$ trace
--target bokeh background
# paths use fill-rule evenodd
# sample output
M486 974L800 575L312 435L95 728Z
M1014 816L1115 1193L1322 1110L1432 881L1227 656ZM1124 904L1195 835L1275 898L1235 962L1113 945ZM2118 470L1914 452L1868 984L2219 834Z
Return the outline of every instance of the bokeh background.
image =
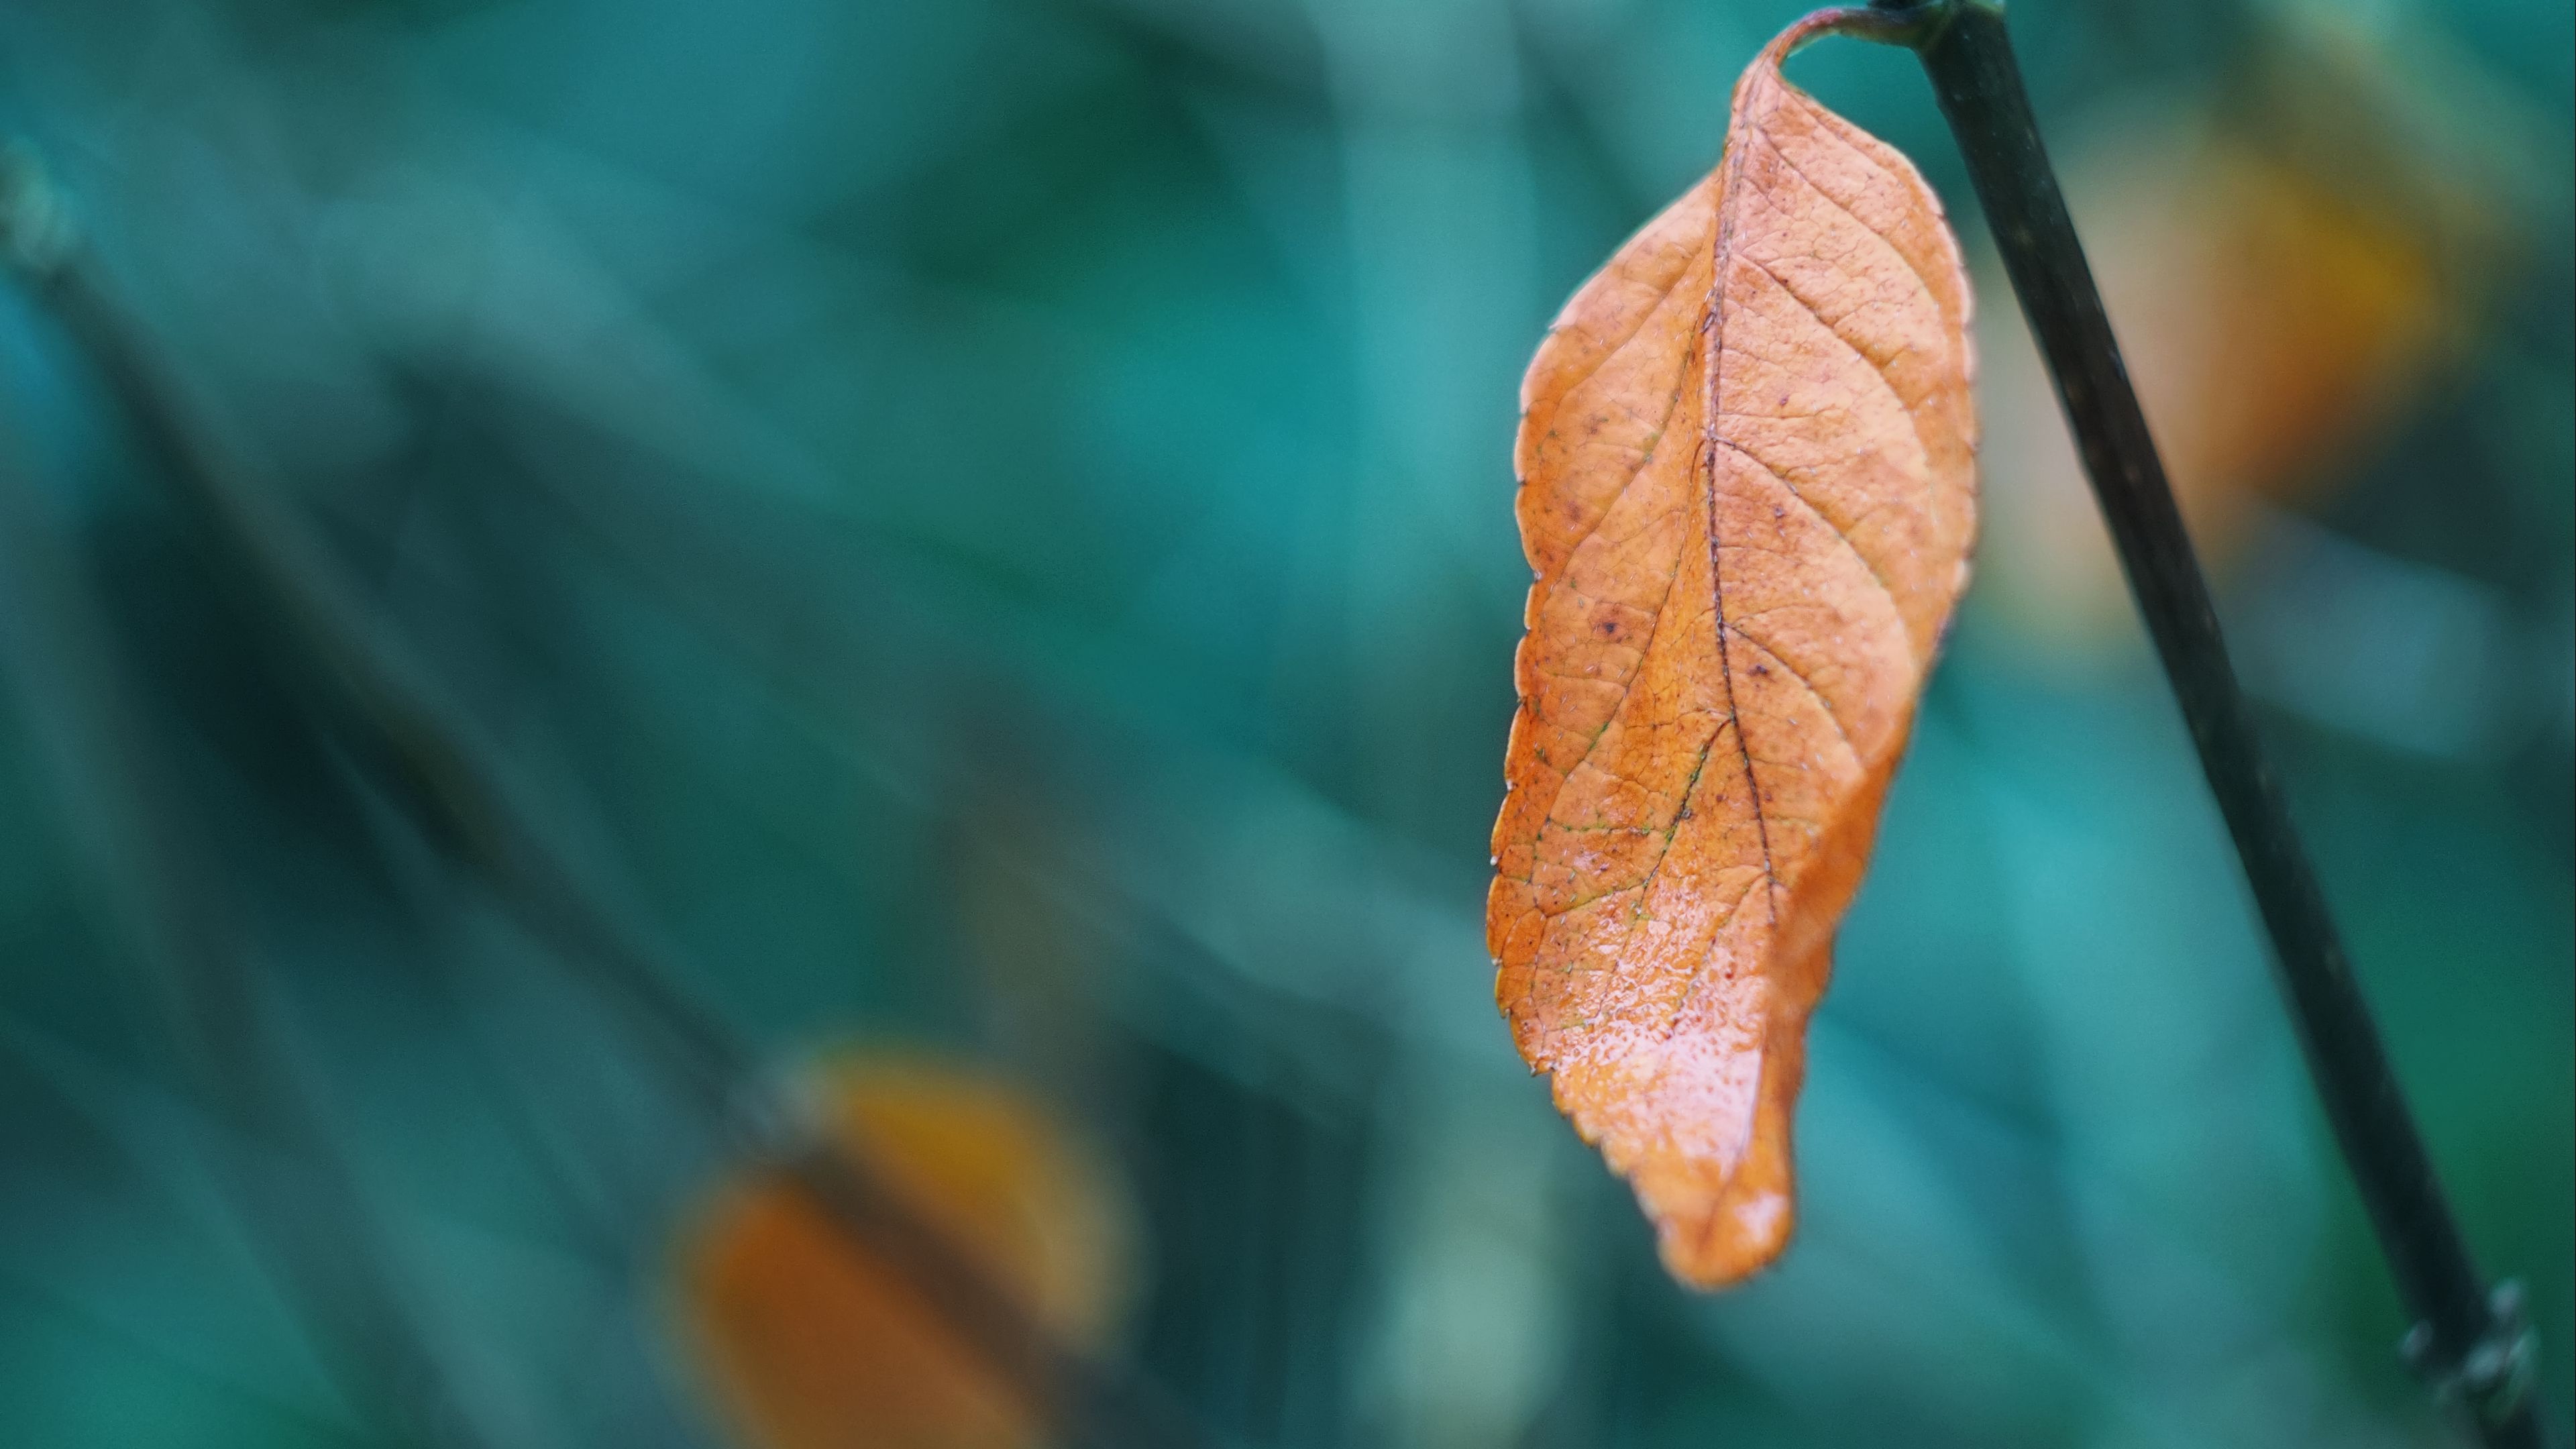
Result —
M269 512L344 589L354 630L467 720L603 911L784 1074L821 1055L921 1053L1008 1084L1098 1165L1131 1247L1099 1268L1110 1352L1243 1446L2428 1446L2449 1442L2393 1351L2405 1324L2308 1092L2228 850L1920 74L1902 53L1822 44L1791 74L1920 161L1977 257L1988 509L1977 582L1930 693L1821 1016L1801 1121L1802 1232L1776 1271L1718 1298L1673 1287L1626 1192L1555 1116L1495 1016L1480 919L1523 589L1508 462L1519 372L1558 302L1629 230L1714 162L1733 75L1799 7L1742 0L132 0L23 0L0 10L0 120L22 202L39 154L105 285L239 446ZM303 647L44 291L0 287L0 699L0 1442L54 1449L392 1445L420 1437L401 1401L445 1400L445 1442L508 1447L738 1444L679 1318L673 1243L729 1167L727 1125L618 1001L420 822L298 675ZM2024 67L2335 907L2483 1265L2528 1285L2547 1402L2571 1422L2576 743L2576 232L2571 232L2571 13L2558 0L2022 0L2013 11Z

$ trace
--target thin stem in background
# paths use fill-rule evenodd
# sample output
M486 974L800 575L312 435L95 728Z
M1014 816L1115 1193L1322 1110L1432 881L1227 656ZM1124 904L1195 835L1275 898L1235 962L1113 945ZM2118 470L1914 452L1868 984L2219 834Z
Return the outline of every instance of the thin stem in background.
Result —
M2546 1442L2533 1400L2536 1348L2513 1284L2491 1293L2475 1265L2394 1073L2230 663L2211 598L2041 141L1999 7L1985 0L1932 0L1927 4L1880 7L1890 23L1862 29L1877 39L1897 27L1920 58L1960 147L2012 285L2046 362L2125 571L2228 828L2274 950L2276 970L2314 1084L2415 1327L2405 1352L2445 1400L2457 1400L2492 1449L2537 1449Z
M201 1106L219 1127L204 1144L208 1165L228 1194L262 1266L303 1320L317 1358L367 1426L405 1444L484 1449L506 1441L455 1388L424 1328L417 1296L395 1268L384 1224L301 1080L275 992L263 988L242 923L142 710L97 585L40 496L20 433L0 419L0 642L68 826L101 887L102 925L140 969L136 992Z
M287 503L282 483L104 280L32 159L20 154L0 191L0 245L99 371L177 490L225 580L239 588L249 609L275 626L263 634L312 706L439 850L486 881L531 931L659 1046L735 1150L780 1172L855 1246L879 1255L1030 1404L1080 1444L1102 1449L1197 1449L1214 1441L1144 1380L1070 1350L876 1171L770 1083L753 1049L683 987L667 952L611 909L547 829L496 749L397 637L378 625L353 585Z

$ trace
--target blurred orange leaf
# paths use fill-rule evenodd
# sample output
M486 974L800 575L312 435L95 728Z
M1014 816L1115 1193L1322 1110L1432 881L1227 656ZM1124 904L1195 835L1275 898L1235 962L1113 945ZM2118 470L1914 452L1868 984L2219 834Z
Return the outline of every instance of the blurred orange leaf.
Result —
M1778 65L1826 17L1812 17L1776 39L1741 77L1719 167L1645 228L1572 297L1528 370L1517 450L1519 526L1533 570L1487 923L1500 1003L1531 1066L1552 1073L1556 1102L1638 1192L1672 1273L1703 1288L1735 1282L1777 1256L1792 1229L1790 1117L1803 1072L1804 1029L1829 973L1832 938L1859 880L1925 676L1965 577L1975 518L1969 287L1938 201L1905 159L1784 81Z
M2128 368L2201 559L2223 586L2275 508L2313 509L2458 369L2492 288L2526 243L2499 158L2539 149L2515 119L2471 105L2501 88L2486 76L2445 72L2417 43L2400 50L2333 8L2273 32L2211 96L2133 101L2108 109L2063 149L2060 172ZM2080 654L2136 639L2132 607L2045 370L2016 319L1996 316L1984 355L1986 538L1980 603L2032 642ZM2474 144L2448 137L2445 120L2472 124Z
M681 1246L681 1314L721 1405L749 1443L768 1449L849 1449L860 1444L925 1449L1015 1449L1039 1443L1045 1426L1005 1378L976 1354L897 1266L858 1248L780 1173L770 1172L725 1188ZM818 1082L841 1143L1043 1325L1075 1346L1095 1346L1111 1326L1128 1274L1127 1220L1108 1174L1035 1106L1002 1084L920 1059L851 1057L827 1065Z

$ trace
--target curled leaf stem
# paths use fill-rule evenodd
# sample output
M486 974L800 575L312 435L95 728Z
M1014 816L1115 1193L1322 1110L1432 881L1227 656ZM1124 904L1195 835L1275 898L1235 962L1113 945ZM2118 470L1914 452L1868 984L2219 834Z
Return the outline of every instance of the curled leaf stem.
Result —
M2490 1292L2455 1219L2341 941L2232 667L2206 584L2041 140L1999 6L1990 0L1922 0L1877 8L1891 20L1877 27L1835 18L1824 30L1904 43L1918 54L1958 143L2012 285L2043 355L2129 582L2232 838L2273 949L2276 972L2313 1082L2408 1311L2416 1320L2404 1353L2445 1402L2458 1406L2488 1449L2538 1449L2547 1442L2531 1389L2536 1348L2513 1284Z

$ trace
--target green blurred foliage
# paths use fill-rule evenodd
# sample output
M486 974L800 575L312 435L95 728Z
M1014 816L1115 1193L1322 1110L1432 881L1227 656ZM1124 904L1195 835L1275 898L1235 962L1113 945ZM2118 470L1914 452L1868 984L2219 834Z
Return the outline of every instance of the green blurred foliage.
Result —
M644 0L27 0L0 13L0 124L42 150L111 273L264 452L372 608L498 741L624 918L671 941L696 990L781 1059L844 1040L932 1043L1018 1075L1115 1146L1143 1209L1149 1270L1126 1341L1141 1370L1246 1445L2404 1446L2446 1442L2393 1353L2404 1322L2304 1082L2219 822L2134 624L2064 647L2006 608L1971 603L1934 685L1819 1022L1802 1124L1803 1230L1780 1269L1717 1299L1666 1282L1629 1198L1554 1115L1494 1016L1480 917L1525 574L1508 503L1517 375L1558 301L1640 220L1714 162L1733 74L1796 9L1704 0L959 0L906 4ZM2292 501L2267 506L2221 583L2295 806L2483 1263L2529 1285L2557 1422L2576 1391L2576 1030L2571 552L2576 426L2569 10L2539 1L2122 4L2016 6L2020 50L2050 134L2188 119L2265 145L2318 118L2264 86L2255 59L2334 46L2406 96L2377 142L2469 187L2476 283L2444 292L2458 347ZM717 1436L665 1334L664 1238L719 1163L723 1140L626 1022L418 836L298 702L277 646L79 351L18 286L0 306L9 464L76 545L134 696L329 1138L346 1157L433 1363L494 1445L698 1445ZM302 1172L194 1098L129 980L116 853L93 848L101 804L58 766L66 682L20 650L0 724L0 1440L88 1448L393 1443L265 1261L221 1166ZM1839 42L1800 57L1797 79L1916 158L1979 246L1957 160L1907 56ZM2020 345L2008 297L1987 288L1988 349Z

